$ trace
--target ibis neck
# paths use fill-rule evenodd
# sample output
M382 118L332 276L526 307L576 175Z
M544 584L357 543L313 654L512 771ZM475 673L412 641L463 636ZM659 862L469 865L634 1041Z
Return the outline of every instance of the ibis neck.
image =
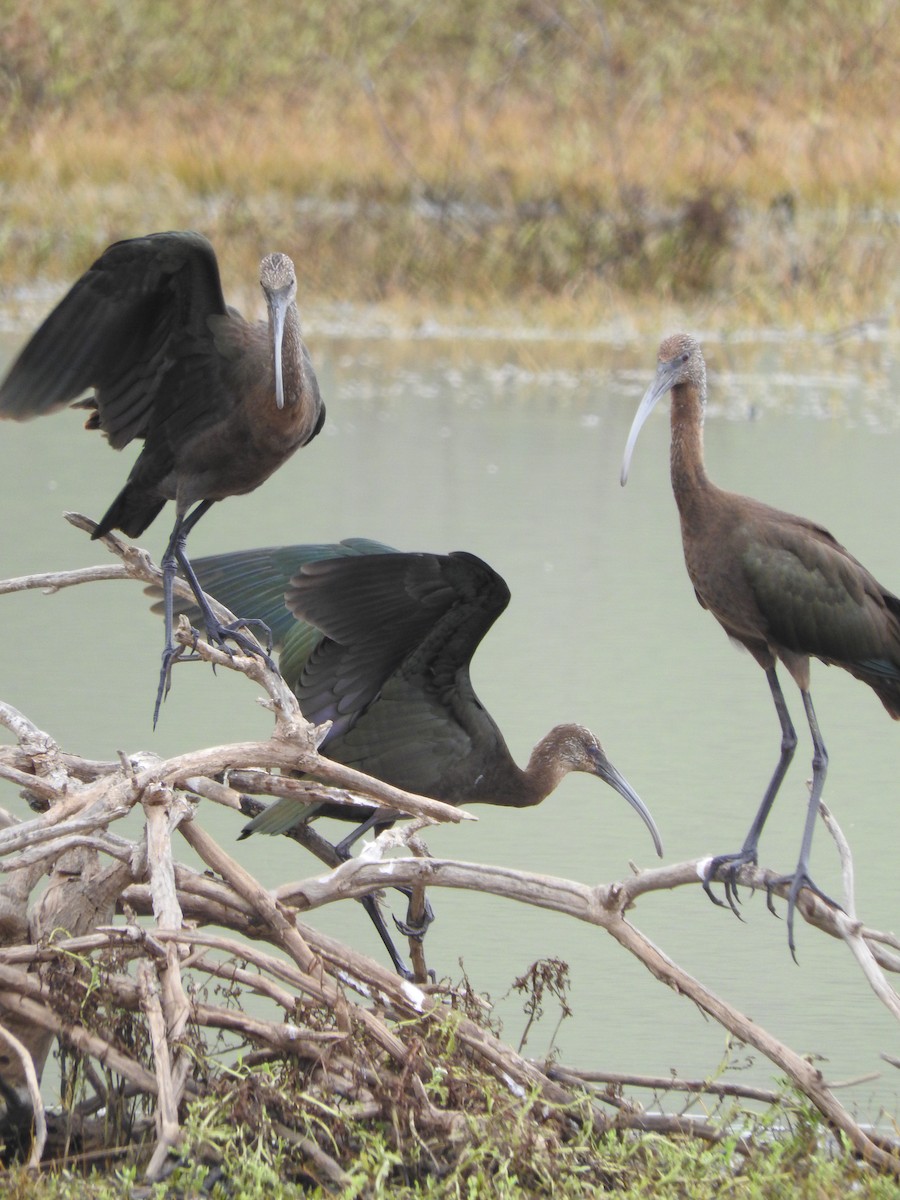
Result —
M673 387L671 405L671 480L674 494L680 510L690 503L693 496L710 486L705 469L703 454L703 396L694 384L680 384Z
M519 781L515 803L516 807L529 807L539 804L554 791L571 768L563 760L558 751L556 730L552 730L534 747L525 770L517 769Z
M504 751L485 773L473 791L466 793L466 799L502 807L525 808L540 804L555 788L566 773L548 752L543 743L539 743L533 751L528 764L524 770L517 765L504 746Z
M291 304L285 314L283 337L281 352L285 404L289 406L298 403L309 387L307 379L309 368L308 359L302 339L299 314L295 305Z

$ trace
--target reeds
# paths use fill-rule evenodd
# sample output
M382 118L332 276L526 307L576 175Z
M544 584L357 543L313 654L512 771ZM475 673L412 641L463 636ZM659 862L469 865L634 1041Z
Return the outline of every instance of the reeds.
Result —
M602 5L573 0L422 6L403 0L376 6L340 1L291 10L191 1L130 7L100 2L89 23L70 0L48 0L37 9L20 3L0 35L3 142L0 146L0 284L21 283L35 273L70 279L112 238L168 227L199 227L211 237L239 279L275 244L301 260L311 295L368 303L417 299L429 305L576 308L588 324L612 307L646 313L666 304L701 303L723 320L819 323L864 318L892 303L896 267L896 197L900 192L900 128L895 117L895 64L900 54L900 23L886 3L750 5L718 14L696 1Z

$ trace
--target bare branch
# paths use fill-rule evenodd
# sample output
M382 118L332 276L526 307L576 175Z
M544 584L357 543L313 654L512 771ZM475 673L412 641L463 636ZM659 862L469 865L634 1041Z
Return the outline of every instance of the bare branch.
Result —
M0 595L11 594L20 591L39 589L46 594L52 594L67 587L110 580L122 580L134 577L124 565L107 564L67 571L39 573L0 581Z
M11 1013L20 1015L60 1037L85 1054L95 1057L108 1068L117 1072L136 1086L140 1091L155 1095L157 1091L157 1083L154 1076L133 1059L121 1052L107 1040L90 1033L81 1026L65 1022L59 1017L48 1003L39 1003L22 994L23 982L19 979L11 979L8 973L13 968L0 968L0 1009ZM7 990L11 982L14 990Z
M349 861L324 879L310 880L299 888L296 897L315 903L338 890L344 895L357 895L376 888L426 881L428 885L472 888L565 913L603 928L640 961L656 978L692 1001L743 1042L758 1049L786 1073L835 1127L845 1133L858 1152L881 1168L900 1173L900 1163L873 1141L834 1097L819 1070L678 967L623 917L630 902L629 883L593 888L571 881L480 865L428 859L397 859L384 863ZM665 877L667 887L673 884L672 870L664 868L651 873ZM696 877L697 864L688 864Z
M150 964L144 960L138 967L138 985L151 1039L157 1084L157 1144L146 1173L149 1180L158 1178L163 1163L170 1150L178 1144L181 1135L178 1117L178 1100L172 1076L172 1064L159 994L158 982Z
M176 636L208 661L245 673L263 688L275 722L271 738L193 751L164 760L142 753L112 764L87 763L68 755L13 707L0 703L0 721L19 741L16 747L0 747L0 775L49 807L38 816L0 828L0 855L11 878L27 882L21 908L38 879L52 867L51 885L38 905L30 945L0 948L0 1013L59 1036L156 1098L157 1143L148 1173L154 1178L179 1135L179 1105L191 1085L192 1058L186 1043L188 1029L225 1031L274 1053L289 1053L315 1066L328 1060L316 1086L339 1090L364 1109L380 1093L379 1073L413 1097L423 1122L439 1125L449 1136L462 1114L440 1111L416 1074L403 1022L447 1015L447 996L437 988L409 983L362 955L297 921L297 913L389 887L411 888L410 922L424 917L426 887L473 889L568 915L604 930L655 977L774 1062L868 1161L900 1175L892 1149L856 1123L814 1066L681 969L625 918L643 895L701 882L708 859L640 871L602 887L500 867L431 858L414 835L423 822L474 819L463 809L402 792L318 754L325 727L314 729L304 720L291 690L260 658L235 656L199 641L184 621ZM334 869L268 891L200 826L196 795L243 812L256 796L282 796L349 804L366 803L413 816L413 823L380 835L359 858L344 863L308 824L292 834ZM473 1021L455 1012L454 1037L512 1093L536 1089L551 1104L572 1102L571 1087L594 1082L772 1101L775 1094L722 1083L578 1072L528 1061ZM69 957L70 970L88 972L102 962L105 993L142 1022L149 1035L154 1071L72 1018L42 976L43 964ZM893 935L865 929L854 914L852 856L835 823L829 823L844 869L847 912L841 913L804 888L797 906L807 922L846 942L880 1000L900 1019L900 1000L883 973L900 967L900 943ZM145 553L111 535L103 541L123 561L113 569L28 577L0 585L0 592L128 577L154 584L161 576ZM612 1124L601 1104L615 1107L617 1127L675 1130L714 1140L722 1134L705 1118L648 1114L611 1091L594 1095L589 1108L596 1130ZM182 976L189 969L255 992L276 1010L277 1020L188 999ZM109 825L136 807L144 816L144 838L135 842L109 833ZM88 898L96 880L96 910L85 900L72 927L55 915L66 910L66 887ZM739 883L785 894L772 871L744 867ZM178 862L171 842L175 829L209 869L200 872ZM127 925L111 925L115 900L154 921L144 929L126 909ZM339 1165L319 1151L318 1166L332 1180L345 1179ZM354 1054L364 1039L379 1055L360 1065ZM385 848L411 846L413 857L380 859ZM419 940L411 944L420 979L428 978ZM82 936L55 939L61 925ZM238 936L269 944L272 951L237 940ZM92 531L94 523L72 517L77 526Z
M30 1100L35 1128L35 1133L28 1164L32 1168L38 1168L47 1138L47 1122L35 1065L29 1050L4 1024L0 1023L0 1036L10 1047L19 1059L22 1072L27 1082L28 1095Z
M681 1092L699 1096L705 1094L726 1097L732 1097L772 1104L778 1100L779 1094L774 1091L714 1079L686 1080L673 1075L667 1076L655 1076L591 1070L581 1070L552 1063L543 1065L550 1077L569 1083L599 1083L618 1088L626 1086L649 1089L660 1093Z

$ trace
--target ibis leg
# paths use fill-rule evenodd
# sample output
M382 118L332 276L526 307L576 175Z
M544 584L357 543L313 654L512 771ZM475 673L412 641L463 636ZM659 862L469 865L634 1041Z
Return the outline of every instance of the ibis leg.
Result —
M806 886L828 904L840 909L838 904L815 885L809 874L809 856L821 796L827 771L828 759L809 692L801 691L814 748L814 754L812 762L812 782L800 853L795 871L792 876L786 876L772 882L768 891L771 897L771 887L789 882L787 926L789 946L792 957L796 960L793 932L794 911L800 890Z
M368 831L379 826L392 824L400 814L382 809L375 809L369 818L338 843L334 849L343 862L350 857L352 846ZM413 921L409 906L406 918L402 923L395 917L395 923L402 934L409 937L422 938L434 919L434 912L426 898L423 915L420 921ZM411 907L412 895L410 888L398 887L397 891L406 896ZM370 910L370 914L390 954L391 949Z
M183 519L177 534L173 533L170 545L180 568L193 592L205 624L209 640L224 647L226 639L234 642L246 653L262 656L270 669L277 670L268 653L271 649L271 631L263 620L238 618L234 623L224 624L215 617L198 580L186 552L187 536L199 520L211 506L214 501L203 501L187 516ZM266 642L266 653L262 652L255 639L247 638L240 633L241 628L257 628L263 635Z
M377 825L390 823L397 814L388 815L385 810L375 810L369 818L354 830L336 846L329 842L314 830L309 821L304 821L285 831L286 835L298 841L327 865L332 868L349 859L352 847L359 838ZM374 895L368 895L360 898L360 902L369 916L391 960L393 967L401 977L411 980L413 975L396 948ZM420 933L413 931L413 935L422 936L433 918L431 907L427 906L425 922ZM397 888L402 893L411 901L411 893L409 888Z
M705 892L714 903L724 906L713 893L710 886L718 872L722 870L726 899L737 916L736 902L736 875L741 866L756 863L759 838L782 782L792 759L797 743L797 735L791 720L774 665L766 667L766 675L781 727L782 735L779 761L741 848L738 852L714 857L708 865L703 886Z
M192 590L205 625L208 639L213 643L225 648L226 639L232 641L245 653L261 656L270 670L278 670L268 652L271 648L271 632L263 621L238 619L234 624L224 624L215 617L197 578L186 552L186 541L189 533L214 502L208 499L200 503L188 514L177 518L162 561L165 628L165 644L153 720L155 729L162 701L168 694L171 684L171 668L179 653L174 641L174 580L179 566ZM247 637L239 631L256 625L264 635L268 648L264 652L253 638Z
M367 819L354 829L335 846L335 851L342 861L346 861L351 857L352 848L360 838L372 829L381 825L389 826L401 815L393 811L380 808L375 808Z
M178 567L177 546L178 540L186 535L184 528L187 518L178 515L162 560L165 643L153 717L153 728L157 725L161 704L168 694L171 684L171 668L180 650L175 644L173 633L174 621L174 582ZM195 515L192 525L207 510L212 502L204 502L194 510Z

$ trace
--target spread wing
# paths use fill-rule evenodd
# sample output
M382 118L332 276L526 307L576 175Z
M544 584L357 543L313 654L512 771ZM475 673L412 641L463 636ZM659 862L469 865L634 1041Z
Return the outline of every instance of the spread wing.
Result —
M337 543L304 544L243 550L191 560L203 590L221 602L240 618L262 620L271 631L274 646L279 652L279 668L286 682L293 687L299 679L310 652L322 639L322 633L305 621L298 620L285 605L285 592L292 578L304 563L313 559L391 553L392 548L368 539L353 538ZM186 613L193 624L199 620L199 611L190 601L175 599L175 613ZM150 588L148 593L159 597L160 589ZM162 612L160 602L153 605L154 611Z
M157 427L167 427L167 437L173 442L221 405L220 357L214 353L209 317L227 315L217 263L211 244L197 233L167 232L118 242L109 247L74 285L28 341L0 388L0 415L22 420L59 409L93 388L95 396L83 405L94 410L87 426L102 430L116 449L136 438L145 438Z
M326 743L329 755L410 790L438 796L452 789L457 768L462 768L471 784L473 768L465 759L504 744L495 725L472 691L468 667L477 646L509 601L509 590L500 576L475 555L459 552L450 555L400 554L313 561L303 565L285 596L294 615L318 627L327 636L311 653L295 689L304 714L316 724L328 719L334 722Z

